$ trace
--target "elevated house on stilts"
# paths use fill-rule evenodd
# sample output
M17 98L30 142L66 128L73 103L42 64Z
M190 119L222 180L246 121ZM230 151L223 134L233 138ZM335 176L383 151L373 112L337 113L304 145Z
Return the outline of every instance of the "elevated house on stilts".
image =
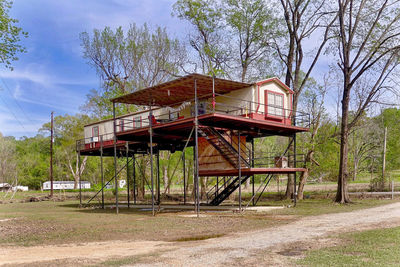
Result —
M254 175L261 174L265 177L262 181L261 189L265 189L274 174L285 174L303 172L303 168L296 167L296 154L290 153L289 146L296 145L296 133L308 131L310 115L292 111L293 91L275 77L251 84L210 77L198 74L191 74L180 78L113 99L114 115L112 119L100 121L84 127L85 138L77 141L77 152L81 155L114 157L115 167L118 157L126 157L128 166L130 161L135 161L135 154L150 154L152 206L160 200L160 185L158 152L162 150L183 151L188 147L194 147L194 173L195 205L196 211L200 209L199 186L199 176L215 177L214 186L207 192L204 204L219 205L235 191L239 190L239 207L242 208L241 187L248 179L253 179L252 202L254 206L258 199L254 187ZM254 139L274 135L289 137L288 148L278 155L268 155L256 160L254 154ZM142 106L143 111L115 117L115 106L120 103ZM133 174L133 182L126 184L133 184L134 202L136 204L136 181ZM116 204L118 210L118 188L116 187ZM187 176L184 172L184 188L186 189ZM115 181L120 170L115 169L114 176ZM184 202L186 204L186 191L185 189ZM153 155L158 156L153 161ZM128 193L128 206L130 201ZM99 194L104 192L100 189Z

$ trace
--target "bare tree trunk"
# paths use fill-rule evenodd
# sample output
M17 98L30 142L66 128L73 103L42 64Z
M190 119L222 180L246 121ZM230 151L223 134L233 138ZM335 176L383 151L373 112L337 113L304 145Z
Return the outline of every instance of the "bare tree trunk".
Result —
M168 173L167 166L164 165L163 168L163 173L164 189L164 193L165 195L168 191L168 195L170 192L169 186L169 182Z
M305 199L304 198L304 193L303 195L304 189L304 187L306 183L309 173L309 171L307 167L306 170L301 174L298 189L298 193L297 195L299 200Z
M74 189L77 189L78 187L79 180L85 168L87 160L87 156L85 156L80 167L78 165L78 153L77 155L76 166L75 171L73 170L71 161L68 158L68 166L74 179Z
M339 168L338 183L337 192L336 196L335 201L341 203L349 203L350 201L348 193L348 187L347 183L348 179L348 139L349 135L348 122L349 104L350 92L350 87L348 83L349 79L349 74L345 75L344 88L342 103L342 110L341 133L340 153L339 164Z
M293 197L294 189L293 191L294 181L294 174L288 174L287 184L285 196L286 199L290 199ZM294 168L294 164L293 160L294 158L293 156L295 152L293 151L295 150L293 142L290 145L288 152L289 152L289 166L290 168Z

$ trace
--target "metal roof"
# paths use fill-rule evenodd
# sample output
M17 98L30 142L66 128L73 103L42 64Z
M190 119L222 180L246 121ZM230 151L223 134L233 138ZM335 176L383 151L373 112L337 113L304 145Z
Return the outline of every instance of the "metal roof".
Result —
M110 100L115 103L123 103L149 106L150 104L156 106L169 106L186 101L194 100L194 86L196 80L197 90L197 95L199 99L205 98L212 95L213 77L199 74L190 74L183 77L164 83L128 94ZM215 93L220 94L225 94L235 90L242 89L254 85L247 83L239 82L217 78L214 78L215 84Z

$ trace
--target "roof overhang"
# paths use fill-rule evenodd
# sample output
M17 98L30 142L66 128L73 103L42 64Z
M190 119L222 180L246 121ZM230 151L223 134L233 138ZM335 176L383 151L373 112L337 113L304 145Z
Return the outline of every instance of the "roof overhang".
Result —
M285 90L288 91L289 94L294 94L294 91L292 90L285 84L279 79L276 77L272 77L274 78L271 78L257 82L257 86L261 86L261 85L273 82L275 83Z
M135 104L136 105L157 106L161 107L166 106L170 106L187 101L193 100L195 96L195 83L197 90L197 95L198 99L203 99L212 96L213 80L214 80L215 93L220 94L225 94L237 90L252 86L252 84L227 80L199 74L189 74L189 75L164 83L151 87L139 90L133 93L124 95L110 100L115 103Z

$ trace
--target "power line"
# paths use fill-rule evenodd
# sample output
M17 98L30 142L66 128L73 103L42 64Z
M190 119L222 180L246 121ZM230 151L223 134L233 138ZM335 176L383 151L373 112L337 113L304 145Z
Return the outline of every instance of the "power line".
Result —
M1 76L0 78L1 80L8 92L13 99L16 104L22 112L25 117L28 121L33 121L29 118L31 117L28 117L26 112L25 111L14 96L11 91L7 84L5 82L3 78Z
M4 103L6 107L13 116L17 122L18 122L25 131L26 134L29 135L27 130L24 126L23 124L18 118L12 110L10 109L2 95L0 93L0 97L3 102Z

